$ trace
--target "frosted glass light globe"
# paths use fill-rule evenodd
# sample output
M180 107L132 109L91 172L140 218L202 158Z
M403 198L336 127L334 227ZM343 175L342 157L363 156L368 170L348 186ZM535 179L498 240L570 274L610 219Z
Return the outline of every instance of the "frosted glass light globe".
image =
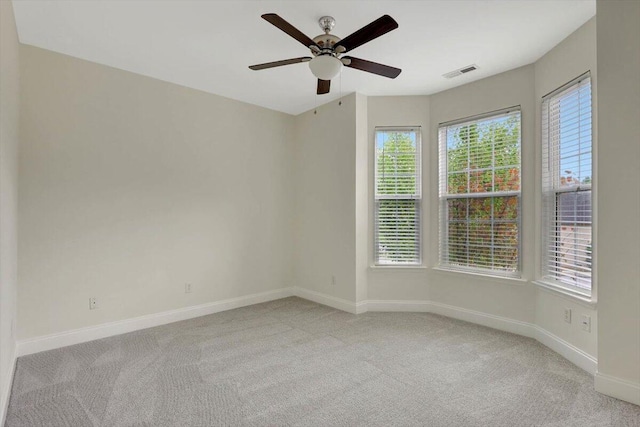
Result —
M309 67L314 75L321 80L330 80L339 74L343 66L342 62L338 59L330 55L321 55L312 59L309 63Z

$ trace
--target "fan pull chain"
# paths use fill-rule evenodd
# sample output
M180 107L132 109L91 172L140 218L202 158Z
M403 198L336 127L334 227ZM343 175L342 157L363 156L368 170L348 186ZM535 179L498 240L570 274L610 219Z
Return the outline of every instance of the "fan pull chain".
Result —
M340 100L338 104L340 107L342 104L342 72L340 72L339 77L339 84Z

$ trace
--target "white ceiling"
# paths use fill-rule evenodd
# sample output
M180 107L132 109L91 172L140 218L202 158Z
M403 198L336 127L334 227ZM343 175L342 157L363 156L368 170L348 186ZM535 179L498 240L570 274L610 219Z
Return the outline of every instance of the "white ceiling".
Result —
M480 0L378 1L283 1L91 0L13 0L20 42L288 113L297 114L339 97L341 88L343 94L355 91L371 96L429 94L534 62L595 14L595 0ZM325 14L336 18L335 34L344 37L384 14L390 14L399 24L399 28L349 53L353 56L401 68L403 73L394 80L347 68L332 83L331 94L316 96L316 81L305 63L259 71L248 70L248 65L310 55L305 47L261 18L261 14L275 12L312 38L321 33L316 20ZM441 75L469 64L477 64L480 70L449 80Z

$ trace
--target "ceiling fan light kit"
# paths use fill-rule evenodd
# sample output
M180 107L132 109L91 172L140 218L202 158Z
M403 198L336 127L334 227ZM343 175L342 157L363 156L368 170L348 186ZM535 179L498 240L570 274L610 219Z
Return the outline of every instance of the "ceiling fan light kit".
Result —
M343 64L340 60L333 56L329 55L319 55L312 59L309 63L309 67L314 75L321 80L330 80L337 76L340 72L342 70Z
M314 76L318 79L317 94L325 94L330 92L330 81L338 75L344 66L394 79L401 73L401 69L349 56L340 57L341 55L397 28L398 24L394 19L387 15L381 17L343 39L329 33L335 25L335 19L327 15L319 19L319 24L324 33L311 39L275 13L261 15L264 19L304 45L311 51L312 57L301 57L249 66L253 70L260 70L298 63L309 62L309 67Z

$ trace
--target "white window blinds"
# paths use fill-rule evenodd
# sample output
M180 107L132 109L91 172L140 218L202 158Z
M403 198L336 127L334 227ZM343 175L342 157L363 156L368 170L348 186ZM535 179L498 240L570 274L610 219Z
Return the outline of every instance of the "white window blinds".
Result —
M519 270L520 222L520 178L521 150L520 111L518 107L463 121L441 125L439 131L440 211L440 265L445 268L458 269L502 275L517 275Z
M375 141L375 263L379 265L421 264L421 141L420 128L376 128Z
M591 83L590 78L587 74L545 97L542 104L542 204L543 208L542 235L543 248L542 279L547 282L569 288L589 296L591 289L592 251L592 192L591 187L593 178L592 159L592 126Z

